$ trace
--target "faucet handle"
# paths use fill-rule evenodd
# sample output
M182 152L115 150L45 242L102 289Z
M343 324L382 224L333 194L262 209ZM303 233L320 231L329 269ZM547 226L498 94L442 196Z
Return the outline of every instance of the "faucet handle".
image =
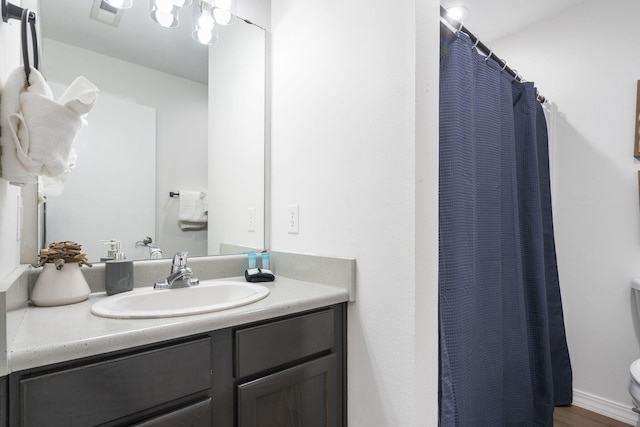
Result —
M178 252L174 255L173 262L171 270L171 274L172 274L182 269L186 268L187 260L187 256L188 252L184 251L182 252Z

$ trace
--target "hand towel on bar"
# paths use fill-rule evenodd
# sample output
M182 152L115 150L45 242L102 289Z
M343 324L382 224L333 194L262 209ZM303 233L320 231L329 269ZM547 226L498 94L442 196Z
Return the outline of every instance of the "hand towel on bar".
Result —
M23 68L19 67L10 74L4 88L0 105L0 126L2 130L0 145L2 149L0 160L0 175L14 184L22 185L35 182L38 176L57 177L68 169L70 153L77 133L85 123L84 117L93 107L99 90L84 77L78 77L69 87L58 101L54 100L51 90L44 78L35 68L31 70L29 85L25 88L26 81Z
M195 191L179 190L179 225L182 230L192 230L203 229L207 227L208 217L207 195L205 192Z

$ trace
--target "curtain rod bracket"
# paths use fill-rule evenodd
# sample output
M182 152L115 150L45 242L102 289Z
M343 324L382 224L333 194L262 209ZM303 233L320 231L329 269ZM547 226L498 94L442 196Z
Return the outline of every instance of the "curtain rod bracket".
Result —
M11 3L8 3L7 0L1 0L2 21L6 22L10 19L15 19L20 20L22 17L22 13L24 9ZM34 11L29 11L28 22L35 24L36 19L36 15Z

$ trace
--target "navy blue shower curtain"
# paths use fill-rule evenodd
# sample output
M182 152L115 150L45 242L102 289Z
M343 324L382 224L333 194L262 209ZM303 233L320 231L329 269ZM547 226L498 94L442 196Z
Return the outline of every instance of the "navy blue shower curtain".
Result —
M553 426L553 406L570 404L572 399L572 374L566 341L557 270L551 208L546 122L532 83L515 82L498 64L477 53L468 37L443 29L441 34L440 89L439 315L440 323L440 426Z

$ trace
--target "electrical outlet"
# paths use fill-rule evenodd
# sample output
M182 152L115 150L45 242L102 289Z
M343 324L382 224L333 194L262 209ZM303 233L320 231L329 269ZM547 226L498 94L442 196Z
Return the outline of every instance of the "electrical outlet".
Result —
M288 234L299 234L299 204L289 204L288 207Z
M248 231L251 232L255 232L256 230L256 209L255 207L252 207L248 208Z

